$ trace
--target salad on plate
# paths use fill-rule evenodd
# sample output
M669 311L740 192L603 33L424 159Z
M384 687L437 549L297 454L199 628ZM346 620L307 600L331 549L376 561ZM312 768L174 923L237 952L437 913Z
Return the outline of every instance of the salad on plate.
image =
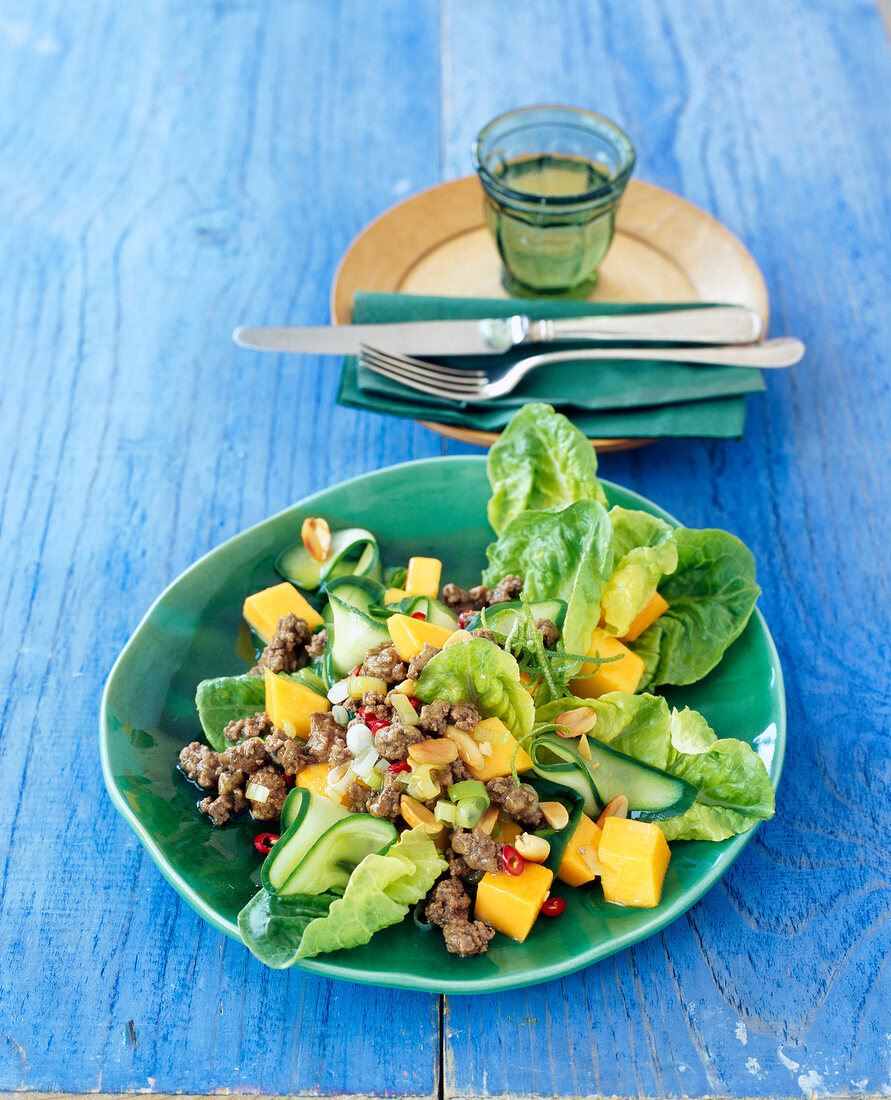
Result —
M197 808L213 829L249 815L256 821L260 888L238 916L239 932L252 953L272 968L367 943L377 931L406 920L442 933L443 950L463 958L484 954L496 935L524 943L541 920L561 917L567 890L597 891L609 906L658 908L674 841L723 841L774 815L774 791L763 761L746 742L722 736L695 710L671 708L660 688L697 682L714 669L750 619L759 593L751 552L727 531L678 528L644 511L607 505L593 447L569 421L546 405L520 409L488 455L490 544L480 584L465 590L441 576L441 563L433 555L383 563L375 534L361 527L331 530L325 516L309 517L276 561L282 582L245 594L243 614L254 645L247 670L198 684L196 709L205 738L181 749L179 770L201 790Z

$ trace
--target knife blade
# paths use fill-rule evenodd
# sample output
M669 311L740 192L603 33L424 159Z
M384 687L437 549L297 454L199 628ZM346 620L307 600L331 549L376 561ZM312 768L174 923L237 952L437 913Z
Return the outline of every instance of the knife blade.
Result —
M357 354L362 343L396 352L417 355L450 356L500 354L515 346L547 343L656 342L665 341L704 344L746 344L758 341L764 328L758 312L742 306L720 306L661 312L536 320L522 314L497 319L413 321L389 323L295 327L239 327L233 331L233 339L241 347L274 352L313 354Z

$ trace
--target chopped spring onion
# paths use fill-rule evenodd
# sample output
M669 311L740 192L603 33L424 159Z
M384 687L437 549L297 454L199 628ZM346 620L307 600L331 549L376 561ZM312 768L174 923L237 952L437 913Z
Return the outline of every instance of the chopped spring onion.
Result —
M387 686L385 681L379 678L373 677L351 675L348 680L348 693L350 698L360 700L366 692L375 692L382 695L386 695L387 691Z
M480 799L471 797L460 799L455 806L456 814L456 823L458 827L472 829L478 824L483 814L489 805L487 796L485 803Z
M383 775L387 772L390 766L390 762L387 760L382 758L377 761L374 767L376 771Z
M453 784L448 791L451 801L455 803L464 798L473 798L486 801L486 809L490 802L489 796L485 786L480 780L470 779Z
M347 746L354 756L358 756L369 748L373 749L374 741L372 732L366 724L359 722L350 726L347 731L346 738Z
M372 770L378 759L378 754L373 744L362 749L353 762L352 767L356 774L361 775L366 772Z
M441 792L441 785L433 776L433 772L437 770L436 765L426 764L413 766L406 792L412 797L423 803L438 796Z
M328 775L327 787L329 791L333 791L338 794L344 793L349 785L355 778L355 774L351 767L351 762L346 762L331 770Z
M250 801L261 803L265 803L268 799L271 792L269 788L261 784L248 782L245 788L245 797Z
M350 720L350 713L344 706L338 705L334 705L331 711L331 715L335 722L344 727Z
M327 693L328 700L334 705L343 703L349 696L349 692L348 688L349 678L345 678L333 684Z
M395 692L388 695L388 700L405 726L416 726L419 722L419 715L410 701L407 695Z
M437 802L434 811L434 815L437 820L451 826L455 826L458 809L454 804L441 800Z

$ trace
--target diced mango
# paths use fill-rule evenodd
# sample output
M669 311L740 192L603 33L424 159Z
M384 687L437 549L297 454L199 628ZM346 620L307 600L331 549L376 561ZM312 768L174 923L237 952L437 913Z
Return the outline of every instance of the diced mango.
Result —
M582 848L592 848L596 852L601 835L601 829L583 812L576 828L566 846L557 876L562 881L572 886L580 886L595 879L595 874L589 867L581 851Z
M553 878L552 872L544 866L527 861L521 875L515 877L502 870L498 873L486 872L478 886L474 917L485 921L498 931L521 943L525 941L547 897Z
M508 728L498 717L493 716L481 720L474 729L473 734L479 740L487 740L494 744L499 743L504 743L510 735Z
M620 639L624 642L634 641L660 616L669 609L669 604L657 591L633 620L625 635Z
M283 582L247 597L244 602L243 613L245 619L251 627L267 644L271 641L280 620L285 614L292 613L305 620L311 629L323 625L323 618L289 582Z
M496 839L503 843L513 845L521 833L525 831L525 827L511 819L499 820L495 831L497 834Z
M436 599L438 595L442 566L441 560L435 558L419 557L409 558L405 586L406 593L411 596L421 595Z
M399 602L407 596L407 592L403 589L399 588L389 588L385 591L384 598L384 604L387 605L395 604Z
M300 682L287 679L272 672L268 668L264 670L266 699L265 704L266 712L274 726L304 740L310 735L310 716L315 713L329 711L331 704L327 698L318 694Z
M643 674L644 662L638 655L600 628L594 629L589 655L607 658L619 656L619 660L600 665L592 664L583 665L578 676L570 682L570 692L578 698L596 698L604 694L615 691L631 693L635 692Z
M657 825L627 818L609 817L605 820L597 849L598 859L604 869L601 878L605 900L621 905L639 907L654 907L660 902L664 877L672 855L662 832Z
M510 760L517 742L513 736L509 734L507 740L502 744L492 744L492 754L484 757L482 766L467 767L474 779L486 782L495 777L511 775ZM517 772L525 772L532 768L532 761L524 749L520 748L517 753L516 762Z
M330 797L327 792L328 778L330 767L327 763L317 763L307 765L298 773L295 779L295 785L309 790L313 793L325 797ZM339 799L341 805L349 805L349 798L345 792Z
M415 619L403 614L396 614L388 617L387 624L390 635L402 661L408 661L422 650L425 644L429 644L438 649L442 648L445 642L454 633L451 629L440 627L421 619Z

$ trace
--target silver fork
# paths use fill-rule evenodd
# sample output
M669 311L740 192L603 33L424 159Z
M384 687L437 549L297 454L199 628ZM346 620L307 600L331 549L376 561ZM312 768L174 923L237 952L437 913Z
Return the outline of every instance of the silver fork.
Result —
M544 365L561 362L603 360L658 361L700 366L735 366L755 368L785 368L799 362L805 351L804 343L794 338L777 338L753 345L674 348L591 348L543 353L526 357L511 365L487 370L464 370L405 355L388 352L362 343L359 354L360 364L378 374L422 393L449 400L479 403L510 393L528 373Z

